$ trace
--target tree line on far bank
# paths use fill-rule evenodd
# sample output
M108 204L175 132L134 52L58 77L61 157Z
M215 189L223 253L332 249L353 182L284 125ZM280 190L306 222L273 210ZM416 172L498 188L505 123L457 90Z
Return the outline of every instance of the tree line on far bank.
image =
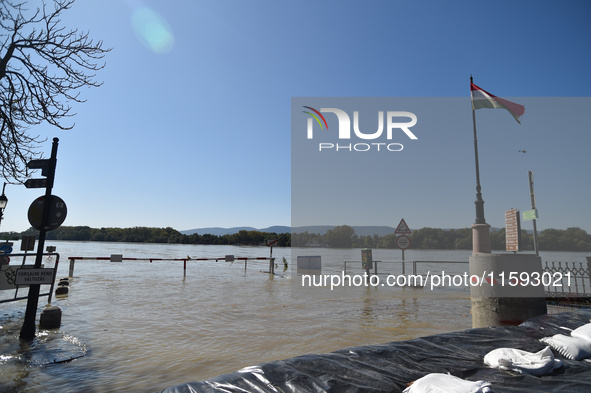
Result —
M277 240L276 246L285 247L290 247L290 234L286 233L281 234L255 231L242 230L237 233L219 236L208 234L201 235L197 234L186 235L170 227L164 228L139 227L125 228L93 228L86 226L62 226L46 233L46 240L114 242L155 243L184 244L223 245L261 245L270 240ZM31 228L21 233L2 233L2 238L20 239L21 236L38 236L38 230Z
M91 228L87 226L63 226L47 233L46 240L89 241L159 243L219 245L262 245L268 241L277 239L276 245L282 247L296 246L301 247L368 248L396 248L396 235L392 234L381 236L358 236L352 227L343 225L329 230L324 234L310 233L306 232L293 234L286 233L282 234L243 230L234 234L218 235L206 234L200 235L196 234L186 235L170 227L164 228L135 227L131 228ZM472 232L471 228L453 229L426 228L414 230L411 236L411 249L433 249L468 250L472 248ZM538 233L538 248L542 251L591 251L591 235L581 228L569 228L565 230L547 229ZM491 246L493 250L505 250L505 228L495 231L491 231ZM533 250L533 235L522 229L521 234L521 250ZM38 231L31 228L23 233L1 233L0 237L18 240L22 235L38 235Z
M342 225L329 230L323 235L305 232L292 234L292 245L298 247L314 246L325 247L352 248L381 248L392 249L396 248L396 234L381 236L376 235L358 236L352 227L346 225ZM435 249L458 250L472 250L472 228L452 229L442 229L425 227L412 232L410 249ZM538 249L542 251L591 251L591 235L581 228L569 228L565 230L553 229L547 229L538 233ZM491 249L496 250L505 250L505 228L491 232ZM522 229L521 234L521 250L534 250L533 235Z

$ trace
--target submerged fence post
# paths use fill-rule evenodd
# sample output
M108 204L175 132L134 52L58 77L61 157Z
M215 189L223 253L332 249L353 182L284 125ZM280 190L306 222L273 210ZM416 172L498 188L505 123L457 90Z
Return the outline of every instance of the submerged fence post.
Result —
M75 263L75 259L73 258L68 258L70 259L69 270L69 277L73 277L74 267Z

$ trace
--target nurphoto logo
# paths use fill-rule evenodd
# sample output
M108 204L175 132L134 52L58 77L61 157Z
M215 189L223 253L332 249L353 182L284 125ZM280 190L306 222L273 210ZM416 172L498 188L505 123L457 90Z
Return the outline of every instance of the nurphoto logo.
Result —
M355 137L364 140L371 140L376 142L348 143L335 143L323 142L319 143L319 151L356 151L360 152L374 150L381 151L402 151L404 147L401 143L391 142L394 134L400 131L412 140L418 140L417 136L409 129L417 123L417 116L413 113L405 111L386 111L384 116L384 111L377 111L378 123L377 130L372 132L361 132L359 124L359 111L353 111L353 130ZM338 140L351 140L351 119L348 113L341 109L335 108L320 108L320 110L307 106L302 107L308 110L301 111L310 116L307 120L307 139L314 139L314 127L319 128L320 132L328 132L329 128L328 123L323 113L331 113L335 115L338 121ZM387 142L377 142L381 137L383 141L384 127L386 131L385 136Z

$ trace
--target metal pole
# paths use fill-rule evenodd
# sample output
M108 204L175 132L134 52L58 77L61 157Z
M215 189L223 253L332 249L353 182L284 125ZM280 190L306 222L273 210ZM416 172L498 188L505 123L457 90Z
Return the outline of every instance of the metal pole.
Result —
M475 203L476 211L476 217L475 224L485 224L486 222L484 215L484 202L482 197L480 180L479 169L478 147L476 125L475 114L475 110L473 104L472 107L473 128L474 140L475 165L476 175L476 199ZM471 75L470 82L473 83L473 79Z
M533 180L533 173L532 171L528 171L529 184L530 190L531 206L532 210L535 210L536 208L534 189ZM535 218L531 221L533 221L533 238L534 248L536 256L539 256L538 244L537 239L537 231L536 218Z
M48 227L50 208L51 193L54 181L57 152L59 139L54 137L53 141L46 186L46 190L43 207L43 212L37 252L34 268L37 269L41 268L43 252L46 234ZM39 284L36 285L30 285L29 289L28 300L23 325L20 334L20 338L26 340L34 340L36 328L35 322L37 311L40 288Z
M58 268L60 256L61 255L57 254L54 269L54 275L52 283L50 287L48 298L48 303L51 303L52 297L53 292L55 284L55 280L57 275Z
M75 259L71 258L70 258L69 271L69 277L73 277L74 268L75 264Z

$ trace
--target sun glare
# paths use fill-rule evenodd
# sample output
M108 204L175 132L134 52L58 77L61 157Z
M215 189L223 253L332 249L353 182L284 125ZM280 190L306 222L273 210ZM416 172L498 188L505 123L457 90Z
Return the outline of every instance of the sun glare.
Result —
M131 21L135 34L143 45L154 52L160 54L164 54L170 52L174 45L174 36L171 28L161 15L150 9L145 7L141 7L134 10L131 17Z

